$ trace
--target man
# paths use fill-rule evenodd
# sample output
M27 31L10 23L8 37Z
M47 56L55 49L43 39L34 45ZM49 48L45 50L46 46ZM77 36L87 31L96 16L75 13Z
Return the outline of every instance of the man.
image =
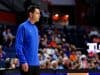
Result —
M39 7L35 5L31 5L27 10L28 16L28 20L21 24L18 29L16 37L16 46L15 44L16 52L20 62L21 74L22 75L39 75L39 66L38 51L39 39L38 34L38 30L36 25L34 24L39 21L40 17L40 9Z

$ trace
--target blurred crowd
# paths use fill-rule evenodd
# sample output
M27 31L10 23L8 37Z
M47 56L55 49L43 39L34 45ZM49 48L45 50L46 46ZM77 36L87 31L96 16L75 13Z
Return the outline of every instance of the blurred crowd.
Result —
M40 68L43 69L100 69L100 53L95 53L91 52L89 54L87 50L88 48L86 44L89 43L100 43L100 34L98 29L94 27L86 26L64 26L61 28L57 28L53 26L55 25L51 25L45 26L47 25L41 25L41 27L39 29L39 40L40 38L39 52L38 54L40 62ZM14 35L12 30L9 28L2 30L2 34L3 42L1 46L0 44L0 68L6 67L7 68L14 68L19 67L20 64L19 63L18 59L17 59L14 47L15 37L17 35Z
M100 41L100 36L99 32L96 28L92 28L87 26L86 27L82 26L84 27L79 26L74 27L68 26L70 27L65 26L61 29L58 29L52 26L48 26L50 27L46 29L47 28L42 29L42 31L40 31L44 33L41 33L40 34L40 44L39 57L41 66L39 67L42 69L100 69L100 54L98 53L94 53L92 52L88 53L87 48L88 50L87 43L98 43L99 45Z

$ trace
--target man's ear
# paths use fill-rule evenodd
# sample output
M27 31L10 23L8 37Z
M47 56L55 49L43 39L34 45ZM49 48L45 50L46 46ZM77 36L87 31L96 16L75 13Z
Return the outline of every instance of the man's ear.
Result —
M31 12L30 11L29 16L32 18L33 17Z

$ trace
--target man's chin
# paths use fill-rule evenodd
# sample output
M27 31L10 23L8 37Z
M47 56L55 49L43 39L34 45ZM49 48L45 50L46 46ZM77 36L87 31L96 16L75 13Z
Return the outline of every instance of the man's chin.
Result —
M39 20L36 21L39 22Z
M39 21L39 20L35 22L36 23L40 22Z

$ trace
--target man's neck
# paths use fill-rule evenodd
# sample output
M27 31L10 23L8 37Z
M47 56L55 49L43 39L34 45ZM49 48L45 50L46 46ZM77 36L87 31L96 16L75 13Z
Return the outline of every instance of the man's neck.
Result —
M27 19L29 20L31 24L35 24L35 21L30 18Z

